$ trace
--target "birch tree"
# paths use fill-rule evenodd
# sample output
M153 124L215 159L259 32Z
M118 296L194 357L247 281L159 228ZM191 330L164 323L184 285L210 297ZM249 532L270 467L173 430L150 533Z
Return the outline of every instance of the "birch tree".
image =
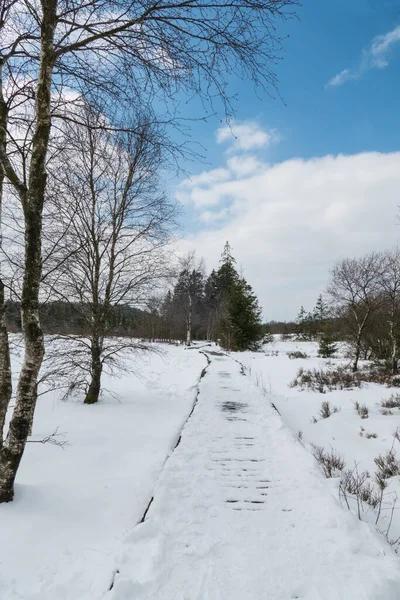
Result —
M385 252L382 257L381 270L379 280L379 284L381 288L383 297L383 303L386 310L384 311L386 324L391 347L390 358L391 368L393 375L397 373L398 368L399 350L398 346L400 319L400 250L397 248L393 250Z
M128 338L111 336L114 313L123 306L145 307L149 297L169 276L169 248L175 220L176 209L160 188L159 182L163 167L163 156L159 133L155 124L149 124L140 113L135 118L124 116L132 131L117 134L104 130L100 125L104 118L103 114L86 106L80 118L84 125L72 123L66 126L65 136L66 144L49 170L52 181L44 239L43 289L48 291L48 296L72 303L84 323L85 335L68 335L66 351L62 353L63 370L73 381L73 392L83 387L85 404L95 404L99 398L103 368L107 367L114 372L123 367L125 354L148 348L142 344Z
M381 256L377 253L372 253L359 258L340 260L332 270L331 281L328 287L328 293L340 314L346 322L351 336L354 352L352 369L356 373L360 358L363 338L368 324L382 301L382 297L380 285L381 263Z

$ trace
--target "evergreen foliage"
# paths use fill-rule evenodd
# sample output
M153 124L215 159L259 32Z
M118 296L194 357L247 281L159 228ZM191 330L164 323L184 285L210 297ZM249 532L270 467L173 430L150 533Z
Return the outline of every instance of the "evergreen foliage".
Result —
M256 347L258 342L263 338L263 329L261 321L261 310L258 303L258 300L251 287L244 278L240 278L231 289L228 306L228 320L230 328L230 349L235 350L243 350Z
M335 338L329 330L326 330L322 335L319 342L318 355L324 358L330 358L335 355L338 349Z

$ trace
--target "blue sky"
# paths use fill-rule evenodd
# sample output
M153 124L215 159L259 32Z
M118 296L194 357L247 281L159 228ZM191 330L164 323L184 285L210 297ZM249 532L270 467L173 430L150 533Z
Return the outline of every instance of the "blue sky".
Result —
M270 159L276 161L298 156L305 158L332 153L354 153L367 150L391 151L399 148L399 136L400 112L399 108L400 86L400 43L393 46L389 56L390 63L388 67L367 72L356 81L350 81L338 88L325 89L327 82L336 74L347 68L356 68L360 61L363 50L368 48L375 35L386 34L400 24L400 5L382 0L337 0L330 2L319 0L306 0L298 10L299 19L282 24L282 33L288 33L283 58L276 68L280 83L280 91L286 103L266 97L259 99L255 96L253 88L248 82L233 81L232 92L239 96L236 104L238 120L255 119L268 128L276 128L281 132L284 142L276 146L270 154ZM193 136L207 148L207 160L213 164L220 162L220 150L215 143L215 130L218 122L214 120L206 125L193 126ZM202 165L196 165L192 170L200 170Z
M400 6L398 2L381 0L336 0L330 3L319 0L307 0L298 11L299 19L283 24L282 33L288 33L283 59L276 67L284 102L267 97L257 98L249 82L232 81L232 92L238 95L235 126L248 124L271 135L270 142L239 151L225 137L223 143L217 143L218 120L193 126L193 137L206 148L206 164L197 163L190 166L192 174L202 173L205 180L210 175L208 183L201 182L204 202L192 200L196 195L187 194L183 201L185 208L185 248L193 245L200 256L206 239L214 249L214 240L229 234L234 236L230 241L247 273L256 276L256 283L266 315L271 318L290 318L298 312L298 304L310 304L323 288L329 275L329 269L338 257L350 253L355 254L396 244L399 233L396 217L398 204L396 182L392 181L392 159L397 159L396 151L400 150ZM254 267L262 262L262 248L256 258L245 249L255 240L251 224L247 231L236 228L239 210L241 220L252 200L252 185L258 185L260 172L269 179L262 184L271 189L271 178L284 169L287 177L299 177L293 193L299 192L300 202L306 204L310 196L306 181L289 160L295 158L301 159L304 171L317 161L319 172L313 176L318 180L326 180L326 190L321 183L321 206L315 205L324 214L336 214L337 197L326 200L332 189L332 181L343 181L343 188L338 188L337 194L343 197L352 191L346 202L361 214L375 212L362 209L363 198L368 197L369 207L382 202L379 190L389 188L384 198L391 221L390 232L387 223L379 223L375 214L372 221L362 223L362 219L343 219L340 223L341 231L347 230L346 239L353 233L350 227L357 223L357 245L334 241L322 262L304 254L300 271L295 259L291 274L289 257L284 265L288 278L272 288ZM230 188L211 203L217 217L204 215L204 206L216 191L212 174L217 169L228 169L233 156L260 161L255 173L235 174L229 184ZM277 203L284 204L286 198L278 199L278 193L272 191L259 201L263 211ZM346 154L350 160L339 162L343 171L337 173L338 163L324 171L328 164L324 156ZM294 215L293 230L301 240L301 235L310 235L308 225ZM276 238L272 249L277 259L283 254L280 239ZM217 259L215 249L205 254L210 269ZM366 163L369 171L377 174L365 188ZM359 158L356 168L351 160L366 153L371 156L367 163ZM248 183L249 197L245 197L243 178ZM229 179L228 174L220 172L224 179ZM280 221L274 221L275 229L280 226ZM309 275L317 269L318 277Z

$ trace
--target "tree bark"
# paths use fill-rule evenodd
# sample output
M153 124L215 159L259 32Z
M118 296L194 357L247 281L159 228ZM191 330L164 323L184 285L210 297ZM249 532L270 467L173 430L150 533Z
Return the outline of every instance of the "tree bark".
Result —
M394 314L392 313L389 329L389 333L391 341L392 348L391 357L391 367L392 373L394 376L397 372L398 367L397 348L397 342L396 337L394 333Z
M39 289L42 269L41 248L42 216L46 185L46 161L51 125L51 85L54 62L54 35L56 24L57 0L47 0L43 5L43 14L41 32L41 49L35 108L36 124L32 142L32 154L27 188L19 181L17 185L24 213L25 233L24 242L25 248L24 273L21 302L21 314L25 348L24 359L18 382L15 406L6 439L0 453L0 502L8 502L13 500L15 478L24 452L34 413L37 399L37 381L44 355L44 341L39 319Z
M5 318L5 302L4 283L0 277L0 450L3 442L4 425L7 411L10 401L12 393L12 385L10 355L9 341ZM4 152L6 149L7 108L3 94L2 64L0 64L0 146ZM2 243L1 232L1 223L4 181L5 176L3 166L0 163L0 248Z
M91 354L91 379L87 394L84 400L84 404L94 404L98 402L101 389L101 376L102 372L101 351L100 343L96 340L97 341L92 341Z
M3 438L4 426L7 410L10 402L12 391L11 366L8 334L5 321L4 285L0 279L0 450L3 443Z
M187 324L186 339L186 344L187 346L191 346L192 340L192 318L193 306L192 297L190 293L188 295L188 310L186 324Z

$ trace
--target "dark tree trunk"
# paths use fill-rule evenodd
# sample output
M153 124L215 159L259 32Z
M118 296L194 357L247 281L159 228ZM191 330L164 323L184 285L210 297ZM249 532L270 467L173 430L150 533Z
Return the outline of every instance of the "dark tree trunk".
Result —
M97 341L92 343L91 354L91 379L87 394L84 400L84 404L94 404L98 402L101 389L102 361L101 363L101 350L100 345Z

